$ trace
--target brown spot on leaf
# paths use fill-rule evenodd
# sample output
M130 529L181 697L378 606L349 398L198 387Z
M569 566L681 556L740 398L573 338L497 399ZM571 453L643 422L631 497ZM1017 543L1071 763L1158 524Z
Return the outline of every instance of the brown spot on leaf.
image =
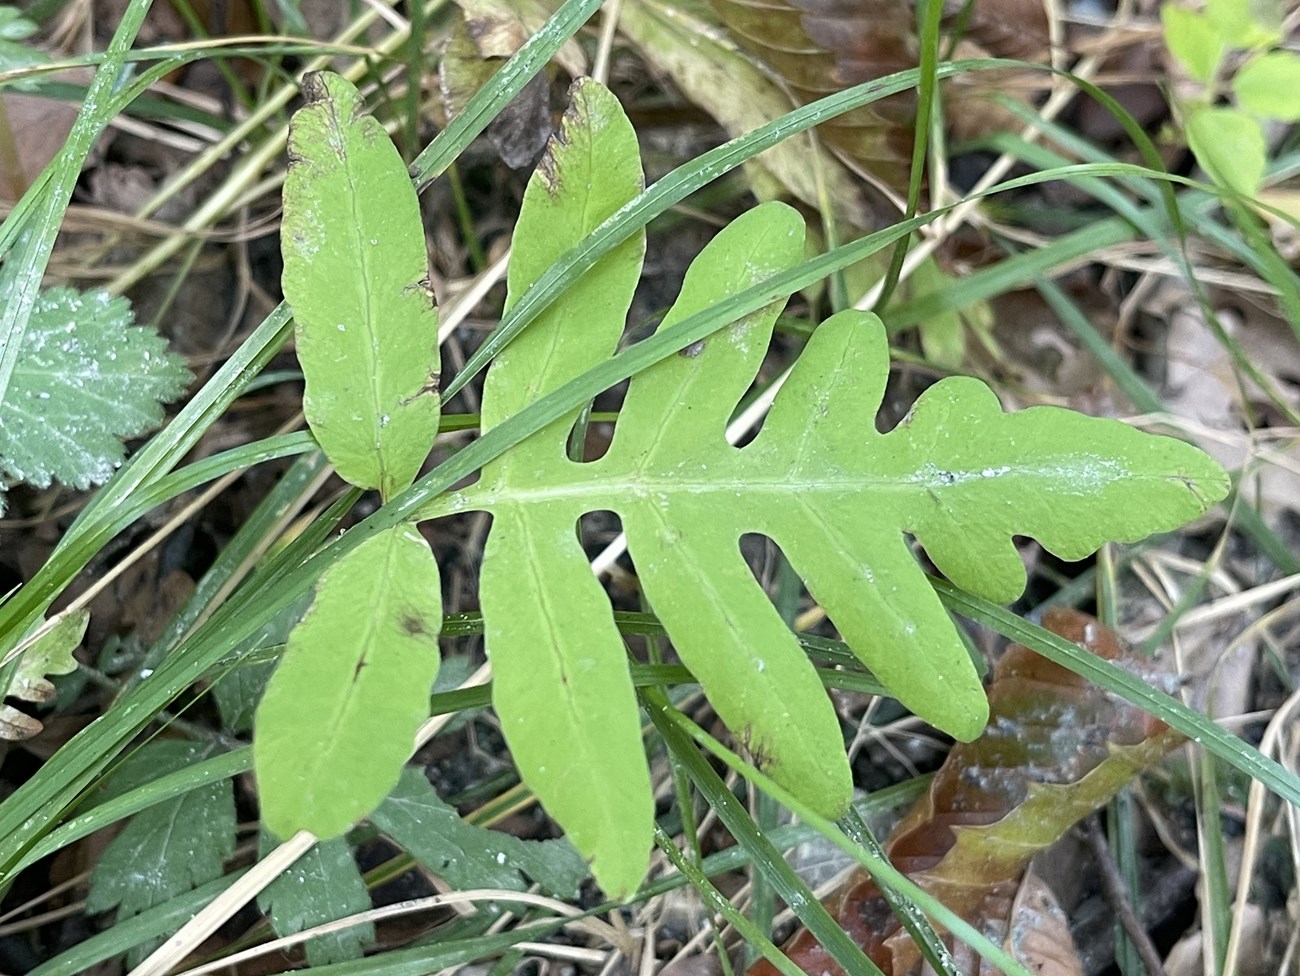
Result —
M422 397L431 395L437 397L440 393L440 375L435 373L430 373L427 377L422 387L413 394L405 398L400 401L401 405L405 406L410 404Z
M401 625L405 633L410 636L417 636L426 635L427 631L423 621L413 614L407 614L402 617Z
M692 359L697 357L701 354L705 347L706 341L702 339L694 342L681 349L678 354L685 358Z
M413 292L420 294L432 308L435 303L435 297L429 276L427 274L418 281L405 285L402 290L403 295Z
M559 140L558 133L553 135L538 163L535 173L550 196L555 197L559 192L560 184L556 166L555 153Z
M327 91L322 72L314 71L304 75L301 86L304 99L309 104L315 104L327 99Z

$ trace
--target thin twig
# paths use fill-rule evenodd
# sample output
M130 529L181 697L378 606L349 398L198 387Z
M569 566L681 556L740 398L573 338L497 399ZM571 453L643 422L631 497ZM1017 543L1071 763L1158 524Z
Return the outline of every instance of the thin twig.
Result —
M1110 847L1097 821L1094 817L1085 826L1085 835L1100 868L1104 892L1122 927L1137 949L1149 976L1165 976L1163 963L1156 948L1135 912L1129 899L1125 884L1114 861Z

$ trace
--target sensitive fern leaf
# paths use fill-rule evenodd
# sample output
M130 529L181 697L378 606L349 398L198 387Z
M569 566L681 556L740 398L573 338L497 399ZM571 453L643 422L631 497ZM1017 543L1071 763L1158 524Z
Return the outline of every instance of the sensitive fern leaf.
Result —
M428 261L417 197L401 157L377 119L364 113L361 95L348 80L328 72L310 72L303 81L306 106L294 115L289 138L290 167L285 181L282 239L284 293L294 312L297 349L305 380L304 409L312 432L342 478L357 486L379 489L386 498L411 484L431 446L439 418L437 320L428 279Z
M410 485L430 450L439 418L437 317L428 283L428 262L418 201L400 155L375 117L365 115L358 89L338 75L320 71L303 79L307 102L291 123L283 228L284 290L293 307L298 352L305 378L304 410L314 435L341 477L362 488L377 488L386 499ZM286 652L257 709L254 750L264 825L282 838L304 828L325 839L338 836L376 807L397 781L421 722L428 717L428 696L439 667L437 636L442 618L438 567L427 543L410 524L398 524L347 553L323 575L311 607L289 636Z
M574 417L561 418L485 468L480 483L427 512L481 508L494 514L480 581L487 650L495 671L494 701L521 774L592 862L596 879L614 896L632 890L644 872L652 806L624 645L573 528L583 513L609 510L621 516L643 591L716 710L773 777L825 814L838 815L849 800L850 780L837 718L810 663L743 561L738 544L743 533L763 533L777 542L858 656L911 710L963 740L979 734L988 706L966 649L906 543L911 534L953 583L999 602L1017 598L1026 580L1012 536L1030 535L1063 558L1079 559L1107 540L1134 540L1197 516L1227 491L1225 474L1201 452L1181 442L1057 408L1040 407L1007 416L988 387L971 378L948 379L929 389L898 429L881 435L874 424L890 363L884 329L873 314L842 312L818 327L757 438L743 449L727 445L723 430L766 353L779 302L638 373L631 383L609 452L590 464L570 461L566 448ZM635 193L639 180L634 137L612 96L592 82L579 82L563 125L529 187L515 236L510 288L512 302L559 255ZM497 358L485 388L481 417L486 431L608 356L617 342L640 262L640 239L634 238L595 267ZM783 204L767 204L733 222L697 257L663 329L801 261L803 220Z
M161 405L182 394L191 376L179 359L167 351L164 340L149 328L133 327L133 317L127 300L101 292L82 293L61 288L42 293L34 309L4 402L0 404L0 474L46 488L53 480L83 490L107 480L125 456L122 439L137 436L159 425L163 418Z

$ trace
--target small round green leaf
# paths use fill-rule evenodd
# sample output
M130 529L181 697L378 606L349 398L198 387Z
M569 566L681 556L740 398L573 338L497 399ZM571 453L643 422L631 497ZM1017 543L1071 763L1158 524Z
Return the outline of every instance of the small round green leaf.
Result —
M1211 83L1217 73L1224 51L1224 44L1219 31L1206 15L1169 2L1162 5L1160 13L1165 32L1166 45L1192 78L1205 84Z
M1266 168L1266 146L1262 128L1256 120L1237 110L1228 108L1202 108L1194 112L1188 120L1186 128L1189 145L1200 164L1213 179L1223 186L1247 197L1254 197L1258 190Z
M1257 56L1246 63L1237 73L1233 80L1233 88L1240 106L1248 112L1268 118L1286 122L1300 121L1300 56L1286 51L1276 51Z
M1205 11L1208 18L1218 31L1224 43L1231 47L1242 49L1256 49L1275 45L1282 40L1283 9L1280 0L1206 0Z

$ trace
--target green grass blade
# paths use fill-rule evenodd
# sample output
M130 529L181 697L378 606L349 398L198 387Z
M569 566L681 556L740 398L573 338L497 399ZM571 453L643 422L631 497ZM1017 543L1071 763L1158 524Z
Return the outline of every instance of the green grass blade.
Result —
M1300 778L1202 715L1108 662L1085 652L1061 638L1001 607L962 591L943 580L932 578L931 582L943 602L954 612L990 627L1005 636L1034 650L1050 660L1087 678L1148 712L1252 778L1257 780L1288 802L1300 806Z
M881 972L840 927L770 842L759 831L742 806L670 715L672 708L661 694L652 689L642 691L642 701L660 734L734 838L749 854L757 870L761 871L787 904L833 956L848 976L884 976Z
M600 8L601 0L567 0L542 29L532 36L489 82L473 96L465 107L412 163L411 170L416 186L420 189L443 173L469 143L478 135L546 64L559 49Z
M105 65L97 72L70 133L54 163L47 170L48 175L23 195L33 201L31 210L23 209L22 235L13 244L5 258L0 289L10 296L0 313L0 404L5 401L20 347L70 196L89 152L114 114L112 94L126 55L140 29L150 5L149 0L133 0L123 12L105 54Z

